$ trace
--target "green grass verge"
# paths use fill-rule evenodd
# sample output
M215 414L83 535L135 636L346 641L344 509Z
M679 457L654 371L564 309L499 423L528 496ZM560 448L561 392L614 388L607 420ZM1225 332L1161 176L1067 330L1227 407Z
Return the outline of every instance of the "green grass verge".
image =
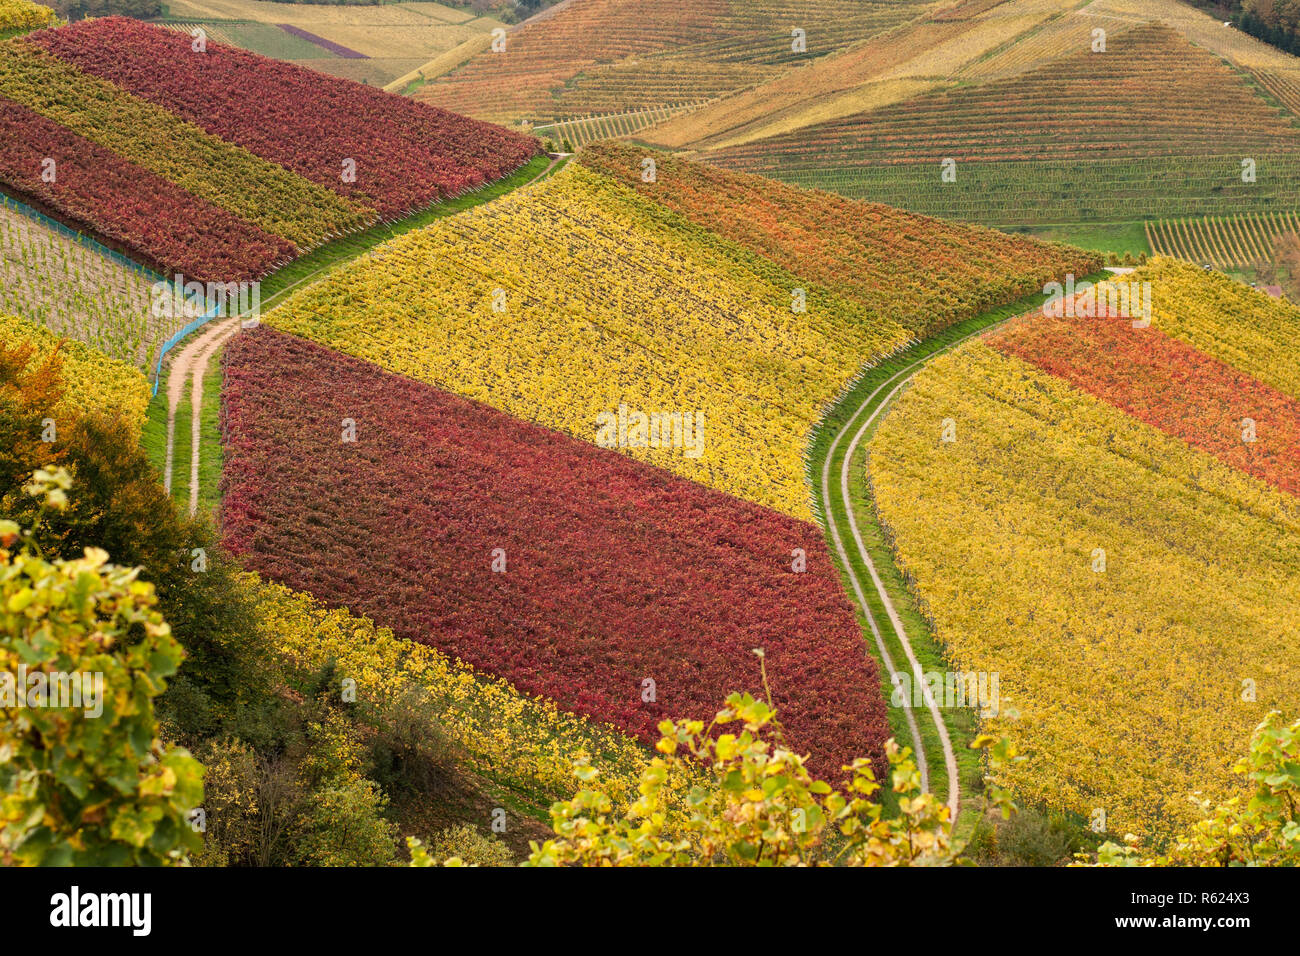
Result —
M203 380L203 395L200 411L200 443L198 516L207 518L216 523L218 503L220 499L219 488L223 465L223 451L220 428L221 394L223 379L222 361L224 349L216 351L211 358Z
M1127 252L1135 257L1145 252L1149 257L1153 252L1147 239L1143 221L1118 223L1081 223L1009 228L1005 231L1029 235L1044 240L1061 242L1091 251L1106 253L1114 252L1122 256Z
M173 464L171 496L179 514L188 516L190 492L192 436L192 413L191 390L188 386L184 390L176 411L173 452Z
M870 368L817 425L810 440L808 477L816 509L821 513L828 547L839 564L830 530L830 521L835 523L891 657L900 669L907 666L906 654L898 640L866 568L856 550L846 517L835 504L839 476L852 434L844 436L830 462L832 502L822 500L821 477L832 442L870 395L887 380L918 362L924 362L966 338L1041 305L1046 296L1039 293L957 324L937 335L913 345ZM880 418L866 433L850 465L850 496L860 534L885 588L902 621L917 659L924 672L949 670L945 651L916 606L882 531L866 482L866 451ZM954 832L967 837L978 821L982 790L982 769L979 754L968 747L978 730L978 719L973 709L940 709L958 762L962 806ZM927 709L915 709L915 714L926 755L932 790L945 796L947 775L939 734ZM840 567L843 586L853 602L867 647L880 670L880 692L888 701L893 689L867 620L857 606L847 569ZM911 746L912 737L903 708L888 707L891 728L898 742ZM859 422L882 404L893 385L881 392L862 415ZM892 810L896 805L895 798L887 790L886 805ZM1106 277L1103 273L1087 277L1093 281Z
M160 483L165 464L167 409L167 397L164 389L160 389L158 394L153 397L147 407L145 420L142 430L141 443L147 454L150 461L158 471Z

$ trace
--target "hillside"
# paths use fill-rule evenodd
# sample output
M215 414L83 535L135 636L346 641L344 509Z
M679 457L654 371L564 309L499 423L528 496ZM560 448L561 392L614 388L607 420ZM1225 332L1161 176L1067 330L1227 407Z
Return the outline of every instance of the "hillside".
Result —
M211 40L343 78L380 87L450 54L465 59L485 46L492 31L507 25L499 17L514 5L512 0L494 4L494 10L484 12L482 2L471 7L420 1L412 2L369 4L284 3L265 0L171 0L159 24L188 35L201 28Z
M1009 921L1012 943L1123 928L1246 929L1285 921L1286 891L1262 867L1300 867L1300 158L1300 59L1249 36L1218 0L145 0L127 5L156 22L100 14L121 0L57 0L70 25L29 0L0 0L0 876L30 865L7 896L20 920L179 943L216 933L169 867L192 867L246 918L285 929L296 946L348 944L353 912L424 916L438 880L471 888L477 867L982 867L980 896L1044 919L1044 931ZM887 920L924 927L940 898L894 881ZM537 919L512 907L507 930L553 924L559 881L541 877ZM585 911L627 921L627 892L584 895ZM1300 14L1300 0L1248 0L1279 23ZM124 888L77 870L137 866ZM940 875L949 911L977 899ZM476 894L493 930L497 895ZM1153 884L1150 867L1190 867Z
M524 119L536 122L595 114L613 114L696 102L769 79L794 64L825 56L919 15L927 3L831 0L663 0L649 17L635 0L576 0L509 34L504 52L487 50L454 71L419 88L414 95L421 101L485 119L503 122ZM804 30L806 49L795 52L793 30Z
M1265 99L1239 74L1210 52L1197 49L1172 28L1141 25L1110 39L1105 53L1084 49L1020 76L927 94L862 114L708 154L711 162L932 214L995 224L1114 220L1120 207L1129 218L1259 210L1294 197L1300 174L1288 157L1300 147L1300 123ZM941 163L954 161L953 180L943 181ZM1254 161L1251 180L1243 181L1243 157Z
M572 711L616 726L651 745L663 718L708 714L715 701L737 687L758 693L763 685L753 647L761 647L793 741L825 774L864 754L883 768L884 701L871 690L880 684L816 527L702 488L608 450L543 429L284 333L264 329L235 339L225 358L227 459L223 521L226 545L252 568L336 607L357 609L406 639L420 641ZM807 555L807 569L795 574L790 557L796 549ZM389 476L382 484L368 479L378 468ZM354 422L355 440L339 436Z
M1163 259L1126 279L1152 283L1153 321L1147 329L1120 318L1030 316L933 362L900 399L872 439L867 475L884 525L932 626L958 667L1000 673L1006 712L986 724L1035 756L1013 775L1015 787L1029 799L1090 822L1102 807L1106 832L1165 837L1198 817L1186 795L1197 790L1216 802L1243 791L1230 767L1269 708L1295 709L1295 608L1300 600L1300 515L1295 496L1300 487L1300 382L1284 358L1300 329L1298 311L1218 275ZM952 422L952 441L939 440L945 422Z
M328 240L383 219L399 218L435 202L481 186L520 166L538 150L534 141L354 84L213 43L203 53L192 50L190 37L120 18L106 18L29 34L0 44L0 121L8 131L0 158L0 183L25 201L132 254L158 271L223 282L257 279ZM311 142L329 142L329 149L310 148Z
M793 190L774 192L775 201L800 216L787 228L770 209L745 235L735 226L770 202L759 180L709 172L669 162L659 182L667 188L664 205L582 165L476 211L396 240L289 300L267 318L271 324L586 441L596 441L595 416L621 408L704 413L708 440L695 456L676 448L627 443L626 453L717 489L804 519L810 517L803 454L810 430L826 408L864 367L902 347L919 329L936 328L1039 289L1047 277L1096 260L1079 252L829 199L823 207L806 205L816 197ZM712 177L742 199L730 224L700 225L714 218L705 205L682 215L671 197L698 177ZM825 261L810 252L797 229L823 211L838 218L835 249ZM937 280L932 267L969 254L973 263ZM869 248L890 234L895 256Z
M712 102L684 116L660 123L643 138L667 148L700 151L741 145L908 100L928 90L949 89L1016 76L1090 49L1101 30L1107 42L1136 27L1161 25L1252 76L1261 84L1286 89L1300 80L1300 60L1230 27L1181 0L1005 0L996 4L971 8L971 15L959 19L944 15L942 10L851 46L838 53Z

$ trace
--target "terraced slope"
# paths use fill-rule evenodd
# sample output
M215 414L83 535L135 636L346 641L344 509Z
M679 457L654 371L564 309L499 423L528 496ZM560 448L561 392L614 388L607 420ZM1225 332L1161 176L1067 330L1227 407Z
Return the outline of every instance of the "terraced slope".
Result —
M928 90L1026 72L1056 57L1087 48L1094 21L1078 14L1077 0L1008 0L995 4L967 4L947 16L943 8L898 27L852 45L841 51L716 101L691 114L662 123L642 138L666 148L698 151L742 144L855 115L892 103L906 101ZM1134 25L1130 20L1107 22L1107 29L1117 33Z
M1059 222L1259 210L1295 193L1300 175L1294 156L1300 145L1300 130L1294 118L1263 98L1235 69L1166 27L1146 24L1110 38L1105 53L1085 50L1018 77L936 92L829 123L709 153L711 162L862 198L871 198L921 212L992 223ZM1253 181L1244 181L1243 159L1253 160ZM956 163L947 182L941 166L947 159Z
M661 107L714 96L768 79L789 66L829 54L917 16L926 4L914 2L890 3L871 0L662 0L651 8L636 0L575 0L549 16L510 33L503 52L485 51L448 75L420 87L415 98L473 116L500 121L523 119L538 121ZM806 52L794 52L794 30L805 31Z

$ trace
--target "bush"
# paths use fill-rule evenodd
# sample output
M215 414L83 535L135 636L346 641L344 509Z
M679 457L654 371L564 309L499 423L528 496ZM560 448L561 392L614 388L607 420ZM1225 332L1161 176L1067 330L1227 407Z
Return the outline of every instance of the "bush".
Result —
M996 850L1001 862L1012 865L1041 867L1054 866L1069 861L1072 850L1071 830L1063 820L1021 809L997 828L995 839Z
M407 840L412 852L413 865L417 858L420 866L447 865L450 860L469 866L510 866L513 862L513 855L509 847L497 838L483 835L470 824L461 824L440 831L431 841L427 849L417 840Z
M202 768L184 749L165 747L159 738L153 703L180 664L183 652L157 608L153 586L140 580L138 570L112 565L103 549L88 548L78 560L46 559L39 546L43 517L67 509L71 478L66 471L37 471L27 491L42 502L28 532L11 520L0 521L0 673L7 678L0 690L0 858L6 864L100 866L178 864L202 845L188 818L203 796ZM54 677L67 678L56 700ZM29 680L43 672L48 690Z
M17 490L36 468L51 464L65 468L76 478L62 510L47 515L38 532L40 548L49 556L72 560L91 547L107 551L119 564L141 567L141 576L154 585L159 609L186 650L186 663L173 682L171 693L158 702L160 719L184 738L241 731L242 723L256 724L273 705L274 668L264 643L258 638L255 609L207 525L179 518L144 450L139 446L137 426L124 418L66 409L60 351L38 363L31 348L0 349L0 509L19 522L30 524L40 506ZM56 440L47 442L43 421L58 409Z

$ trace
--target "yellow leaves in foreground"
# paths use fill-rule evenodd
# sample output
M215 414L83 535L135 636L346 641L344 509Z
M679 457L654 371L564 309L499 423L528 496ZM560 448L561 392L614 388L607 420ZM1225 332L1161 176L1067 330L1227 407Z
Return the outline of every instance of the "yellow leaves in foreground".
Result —
M803 459L808 433L823 411L865 364L904 345L909 335L897 323L868 319L863 311L694 226L597 173L572 165L550 179L490 204L401 237L293 297L266 318L273 325L586 441L600 441L599 416L626 408L632 440L636 413L703 414L700 448L666 442L619 450L690 479L804 519L811 518Z
M1110 833L1166 834L1197 818L1189 796L1197 790L1217 802L1242 791L1231 766L1248 747L1252 730L1270 708L1294 713L1300 703L1300 502L1021 362L975 342L935 361L918 376L873 437L867 462L878 511L954 669L1000 673L1001 712L985 729L1010 738L1030 759L1008 770L1007 783L1028 799L1103 823ZM941 441L944 419L952 419L956 441Z
M245 580L256 595L262 627L276 642L276 650L292 668L311 673L332 661L340 678L356 681L357 701L381 702L399 697L412 683L427 692L437 712L439 727L459 749L458 762L511 787L545 799L568 798L578 786L573 777L573 759L584 752L600 770L603 784L619 799L635 799L639 774L652 757L648 750L610 727L561 710L550 700L525 696L506 681L490 677L428 646L402 640L368 619L324 607L309 597L247 575Z

